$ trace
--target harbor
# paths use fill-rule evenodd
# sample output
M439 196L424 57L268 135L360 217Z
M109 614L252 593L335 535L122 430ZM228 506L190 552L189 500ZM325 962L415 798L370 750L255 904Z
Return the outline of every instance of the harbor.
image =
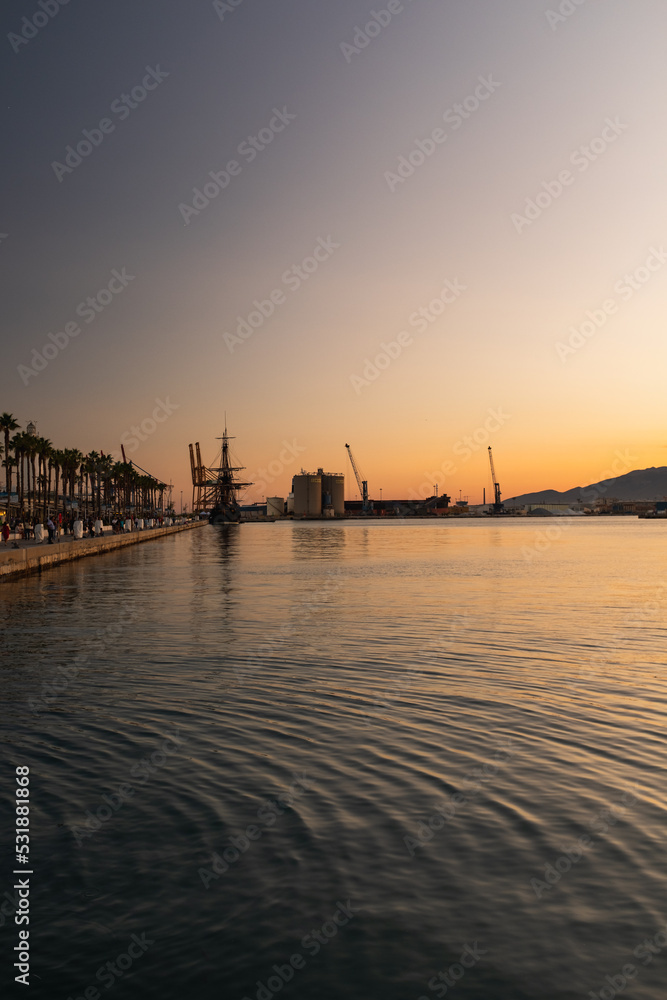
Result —
M5 282L0 401L1 720L0 838L6 858L0 889L0 997L49 1000L388 1000L665 1000L667 695L667 443L663 437L667 251L655 216L663 191L666 3L383 1L370 10L353 2L90 3L39 0L6 6L5 200L0 225Z
M303 468L291 478L291 491L285 496L266 496L262 501L244 502L246 492L254 483L240 480L235 474L246 469L231 456L229 443L232 439L225 428L216 463L210 467L203 464L199 441L189 445L192 486L192 510L195 516L208 518L211 524L291 520L338 520L384 518L456 519L493 517L498 518L603 516L633 516L651 519L664 519L667 515L667 497L659 492L662 485L659 476L665 469L652 469L611 478L561 494L549 490L503 501L490 445L487 450L493 500L486 502L486 487L482 487L482 503L472 504L467 496L452 497L439 490L437 483L422 485L420 492L411 489L407 498L387 499L379 489L379 499L371 496L368 479L361 471L349 444L344 444L357 491L356 499L345 499L346 480L343 472L326 472L323 465L311 472ZM633 483L630 489L646 490L651 478L635 485L637 477L653 473L654 499L613 496L616 489L627 490L627 480Z

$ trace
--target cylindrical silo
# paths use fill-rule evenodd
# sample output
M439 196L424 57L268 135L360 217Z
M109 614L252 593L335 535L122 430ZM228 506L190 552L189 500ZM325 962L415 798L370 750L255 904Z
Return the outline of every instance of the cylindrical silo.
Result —
M322 491L330 497L330 503L333 507L335 516L343 516L345 511L344 504L344 475L340 474L326 474L322 476Z
M267 516L272 517L282 517L284 513L284 498L280 497L267 497L266 501L267 509Z
M321 475L302 473L293 477L294 507L294 515L298 517L303 515L320 516L322 508L322 482Z

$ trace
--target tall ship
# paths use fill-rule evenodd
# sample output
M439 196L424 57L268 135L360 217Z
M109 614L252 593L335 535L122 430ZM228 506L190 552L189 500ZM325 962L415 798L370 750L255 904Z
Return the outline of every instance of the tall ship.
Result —
M239 480L235 475L243 471L245 467L232 465L230 454L229 441L234 439L228 434L226 424L223 436L215 440L221 440L221 449L215 466L205 468L202 464L199 443L195 443L195 451L190 444L190 451L193 485L193 512L198 513L209 510L209 523L216 525L241 522L241 510L239 502L239 493L246 490L253 483Z

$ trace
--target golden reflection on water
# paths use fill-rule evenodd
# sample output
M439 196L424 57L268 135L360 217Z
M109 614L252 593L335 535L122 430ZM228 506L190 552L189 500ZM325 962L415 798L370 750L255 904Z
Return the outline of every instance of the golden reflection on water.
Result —
M320 926L335 899L356 895L364 908L354 931L335 940L335 963L304 971L304 995L399 1000L424 994L428 978L469 939L487 941L490 959L456 987L461 999L538 1000L572 1000L596 987L663 918L665 885L665 586L663 525L631 519L579 519L566 527L513 518L503 522L251 524L195 531L7 587L8 621L2 670L6 724L22 736L21 752L49 781L34 809L48 850L60 859L52 890L59 899L85 870L106 885L96 922L109 927L122 909L124 934L153 925L165 951L152 980L168 996L170 962L186 969L200 996L209 996L193 956L205 938L217 963L212 979L234 996L255 996L251 985L295 946L309 926ZM62 849L67 824L76 822L172 727L186 736L188 750L160 774L81 855ZM295 772L306 772L315 784L210 892L197 883L197 870L256 817L259 804L289 785ZM137 612L36 722L26 711L26 699L71 661L83 640L119 622L119 609L128 601ZM66 965L81 960L76 915L62 907L40 944L44 960L61 963L62 941L78 942ZM540 899L529 884L585 833L595 845ZM464 795L455 818L411 857L404 842L455 794ZM662 1000L665 979L657 965L641 973L641 1000ZM464 796L470 775L481 774L479 794ZM87 943L96 956L102 946L89 927ZM497 767L500 747L511 748Z

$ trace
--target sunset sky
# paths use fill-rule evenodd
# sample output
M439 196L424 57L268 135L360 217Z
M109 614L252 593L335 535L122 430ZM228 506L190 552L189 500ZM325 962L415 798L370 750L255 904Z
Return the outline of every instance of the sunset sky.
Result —
M667 433L663 428L666 347L667 227L663 218L667 152L665 122L667 7L663 0L539 0L383 0L190 2L30 3L8 0L2 8L4 116L0 228L3 340L0 406L59 446L117 452L125 441L127 457L191 497L187 443L199 440L205 462L212 462L226 412L236 454L257 485L246 496L285 495L300 468L345 472L355 495L344 443L350 443L374 497L407 497L427 484L478 503L489 484L487 446L492 445L503 496L589 484L614 471L667 465Z

